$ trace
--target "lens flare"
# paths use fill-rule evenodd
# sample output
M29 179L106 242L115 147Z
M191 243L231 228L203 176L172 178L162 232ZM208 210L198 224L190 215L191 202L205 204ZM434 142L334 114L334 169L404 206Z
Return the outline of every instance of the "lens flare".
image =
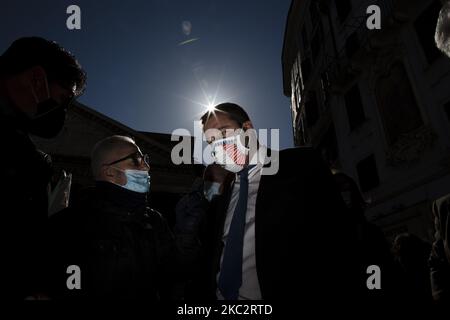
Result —
M213 103L208 103L206 106L206 112L213 112L215 109L215 104Z

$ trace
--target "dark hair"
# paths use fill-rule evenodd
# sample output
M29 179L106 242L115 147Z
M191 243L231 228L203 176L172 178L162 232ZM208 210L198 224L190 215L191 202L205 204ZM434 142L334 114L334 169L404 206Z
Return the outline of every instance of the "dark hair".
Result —
M9 76L17 74L35 66L41 66L45 71L49 82L55 82L66 88L70 89L75 86L75 95L80 95L84 90L86 82L86 74L74 56L69 52L55 42L38 37L26 37L15 40L7 50L0 57L0 74L4 76Z
M215 105L214 111L209 111L204 114L201 118L202 125L204 125L210 118L210 117L214 115L214 112L221 112L227 114L231 119L235 121L242 127L243 123L250 120L249 116L243 108L236 104L226 102L228 103L223 103L216 106Z

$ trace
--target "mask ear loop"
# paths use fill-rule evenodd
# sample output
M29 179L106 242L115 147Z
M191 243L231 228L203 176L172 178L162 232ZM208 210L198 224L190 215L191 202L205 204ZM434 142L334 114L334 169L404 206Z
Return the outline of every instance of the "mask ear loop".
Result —
M50 99L51 98L49 86L47 75L45 75L45 86L47 94L47 99Z
M38 104L43 102L41 101L39 101L35 90L31 82L30 83L31 93L33 96L33 97L35 100L36 105L40 105ZM36 120L44 116L52 111L57 108L55 108L50 110L49 110L41 114L38 114L39 111L37 109L37 113L34 115L33 119ZM47 93L48 98L46 99L50 99L50 92L47 79L46 77L45 82L45 86Z
M43 101L39 101L38 97L37 96L36 92L30 80L30 84L31 92L35 100L35 103L38 104ZM50 91L47 76L45 76L45 87L47 95L47 99L50 99Z
M236 142L238 149L239 149L247 153L248 153L250 149L247 147L249 142L249 138L245 133L246 130L244 128L240 128L239 130L243 130L237 134L236 137ZM244 135L244 140L245 138L244 144L242 144L240 135L241 135L242 132Z
M35 102L37 106L40 102L35 91L33 86L30 80L29 86L30 84L31 93L35 101Z
M40 114L36 114L34 118L35 120L44 116L59 108L61 106L59 105L51 109L44 112ZM45 101L51 99L49 87L48 82L46 77L45 86L47 93L48 98L43 101ZM34 90L33 86L31 86L32 93L35 99L36 103L37 104L42 103L37 97L36 93Z
M244 146L243 146L246 150L250 150L249 144L250 142L250 137L247 135L245 135L245 137ZM244 132L242 133L246 133L248 129L247 129L243 127L240 129Z

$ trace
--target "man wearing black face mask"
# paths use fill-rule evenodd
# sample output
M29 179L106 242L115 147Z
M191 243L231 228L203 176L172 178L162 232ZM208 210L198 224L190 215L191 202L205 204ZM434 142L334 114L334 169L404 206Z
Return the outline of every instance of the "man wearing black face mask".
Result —
M39 293L45 293L45 227L47 219L47 193L51 170L49 157L36 149L28 134L52 139L61 130L64 124L66 110L74 98L80 95L84 88L86 77L85 73L72 55L57 44L38 37L17 39L0 57L0 142L4 151L0 161L0 176L3 186L0 196L2 211L2 239L1 243L2 261L2 290L9 298L22 299L28 297L39 298Z

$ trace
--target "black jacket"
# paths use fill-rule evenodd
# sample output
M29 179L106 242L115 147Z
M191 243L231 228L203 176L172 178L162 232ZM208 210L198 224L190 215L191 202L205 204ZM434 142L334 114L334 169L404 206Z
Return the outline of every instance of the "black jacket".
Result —
M179 252L175 239L163 217L155 210L148 208L145 194L136 193L107 182L97 182L96 187L85 191L82 199L76 200L74 206L51 217L50 221L54 258L52 265L52 295L56 298L78 297L89 298L142 299L155 299L173 298L172 289L182 265L183 256ZM67 275L66 270L69 265L78 265L81 270L81 290L68 290L66 284Z
M256 263L259 282L263 299L303 299L300 301L351 301L366 285L366 278L360 279L361 265L355 256L357 235L355 224L351 219L339 194L330 171L312 148L296 148L279 151L279 171L274 175L262 175L257 196L255 218ZM202 282L208 293L204 298L210 298L215 296L217 273L220 267L220 259L223 248L222 237L225 218L231 194L230 187L227 192L213 201L209 212L205 216L208 226L208 239L203 239L204 248L202 265L209 268L208 279Z
M435 224L435 237L429 262L431 275L431 285L433 297L436 301L443 303L450 303L450 242L449 238L450 226L450 195L447 195L433 202L433 212Z
M0 158L0 181L2 185L0 197L2 221L0 234L2 238L0 249L2 253L2 290L7 298L22 299L30 295L38 293L45 293L45 257L46 240L45 242L47 215L47 190L52 173L51 158L37 149L29 137L24 126L25 121L24 116L15 111L4 102L0 100L0 144L2 148L2 154Z

